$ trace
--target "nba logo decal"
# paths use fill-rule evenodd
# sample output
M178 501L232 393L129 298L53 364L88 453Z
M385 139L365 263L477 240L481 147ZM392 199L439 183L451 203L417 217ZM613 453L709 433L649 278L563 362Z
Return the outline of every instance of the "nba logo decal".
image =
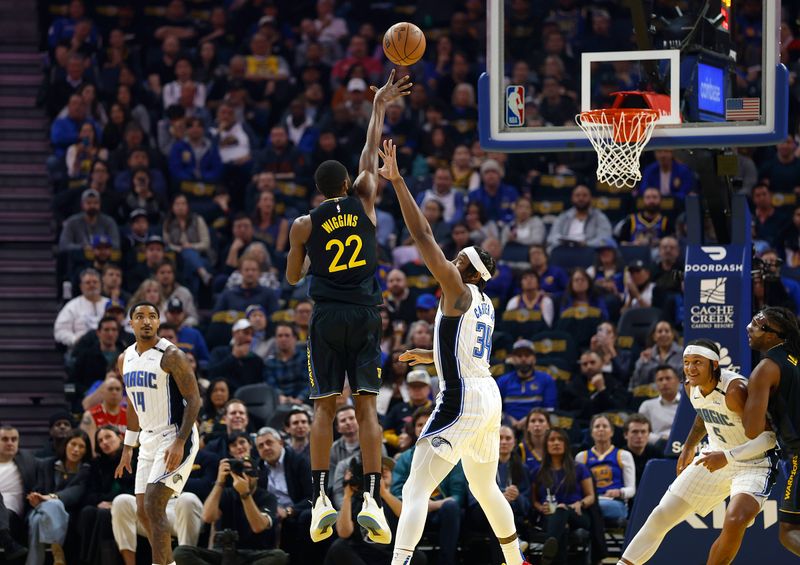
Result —
M524 86L516 85L510 85L506 87L506 127L519 127L524 125L525 119L525 90Z

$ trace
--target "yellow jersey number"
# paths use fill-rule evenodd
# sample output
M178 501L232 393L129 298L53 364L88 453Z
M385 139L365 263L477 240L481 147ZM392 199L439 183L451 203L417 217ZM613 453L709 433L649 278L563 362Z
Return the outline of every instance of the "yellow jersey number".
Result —
M336 248L335 255L329 266L328 271L331 273L337 272L366 265L366 259L357 259L362 247L363 243L359 235L351 235L343 242L338 239L332 239L327 242L325 249L329 252L332 248ZM346 247L350 248L353 244L355 248L347 264L339 264Z

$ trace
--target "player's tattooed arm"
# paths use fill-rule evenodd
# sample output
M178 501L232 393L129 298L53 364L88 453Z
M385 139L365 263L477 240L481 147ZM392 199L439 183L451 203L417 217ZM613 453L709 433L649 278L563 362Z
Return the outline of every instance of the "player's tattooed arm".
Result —
M201 406L201 399L195 374L183 351L174 346L168 347L161 359L161 368L171 375L185 401L183 420L177 435L180 440L185 442L190 435L198 417Z
M697 415L679 456L676 467L676 473L679 474L688 466L694 458L696 448L699 443L706 434L705 426L703 420Z
M298 283L305 275L309 267L310 263L308 259L305 246L310 236L312 226L310 216L305 215L299 217L294 220L290 229L289 237L290 241L290 248L287 259L286 277L289 284L294 285Z

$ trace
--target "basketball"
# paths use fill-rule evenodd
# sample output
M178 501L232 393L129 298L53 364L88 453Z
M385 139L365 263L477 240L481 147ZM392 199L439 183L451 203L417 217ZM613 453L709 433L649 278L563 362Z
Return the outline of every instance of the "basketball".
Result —
M383 41L383 50L389 60L394 64L407 66L412 65L418 61L424 55L426 47L426 40L424 35L420 28L411 23L405 22L399 22L390 27L385 33Z

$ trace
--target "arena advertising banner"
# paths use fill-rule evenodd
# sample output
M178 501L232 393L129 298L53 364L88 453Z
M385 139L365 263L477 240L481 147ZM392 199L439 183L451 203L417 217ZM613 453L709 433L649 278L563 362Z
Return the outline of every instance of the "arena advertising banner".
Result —
M746 327L751 318L751 250L748 244L733 244L729 245L687 245L684 284L684 343L700 338L711 339L718 344L721 354L720 366L749 377L751 362L751 351L747 342ZM684 394L681 400L666 449L666 455L677 457L695 418L695 411Z
M712 339L721 347L721 367L749 376L751 355L745 329L751 318L751 248L744 245L689 245L687 251L684 286L684 338L686 342L700 338Z
M727 501L720 504L704 517L693 514L670 531L664 539L655 555L648 561L648 565L674 565L678 563L693 565L706 562L709 549L721 532ZM786 475L781 472L771 494L752 525L746 531L742 545L734 564L770 563L775 564L793 562L794 557L781 546L778 537L778 505L785 488ZM641 484L648 488L638 488L626 533L626 545L640 529L676 476L676 460L650 460L646 466Z

